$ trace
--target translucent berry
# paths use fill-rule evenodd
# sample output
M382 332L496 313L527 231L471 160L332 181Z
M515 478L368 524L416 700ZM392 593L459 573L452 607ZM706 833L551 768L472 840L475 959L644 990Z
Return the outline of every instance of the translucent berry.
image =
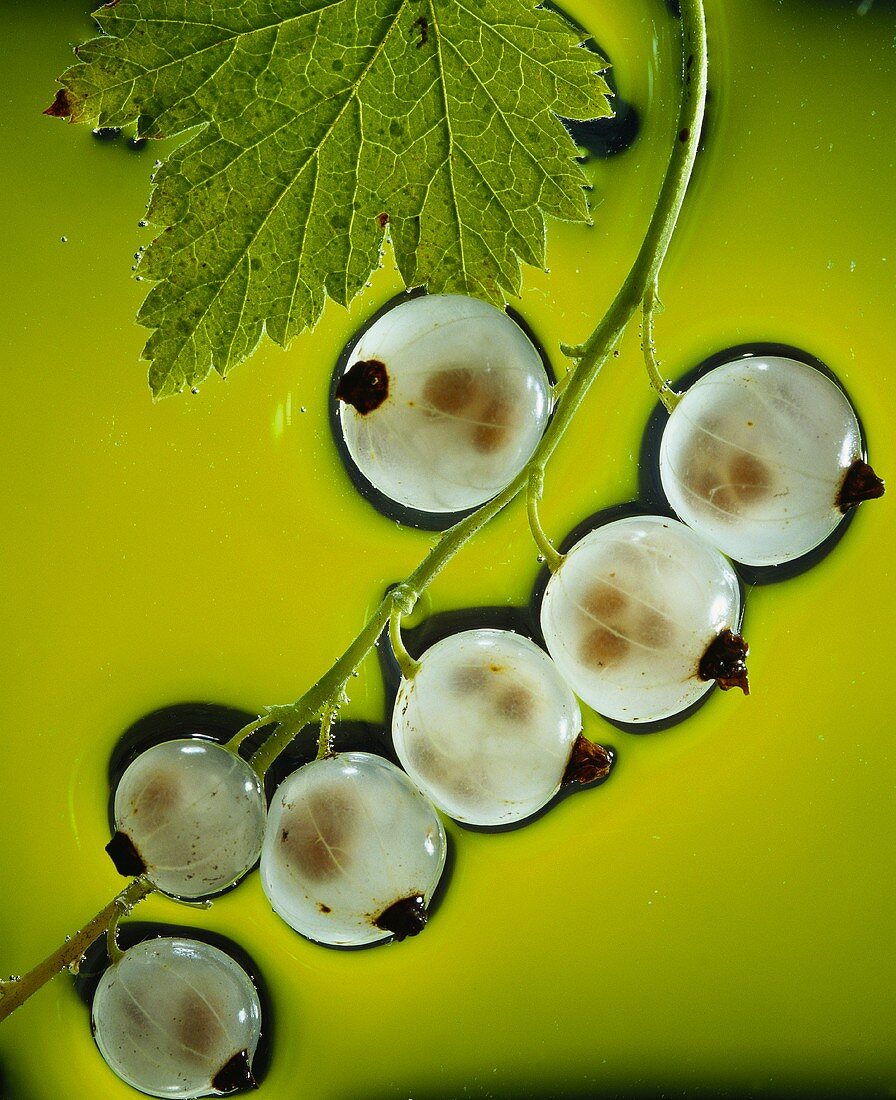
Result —
M273 908L291 927L314 941L337 946L354 946L416 934L425 924L427 907L441 875L446 857L445 830L433 806L403 772L382 757L360 752L349 752L307 764L288 777L278 788L272 801L261 859L261 883Z
M496 826L524 819L545 805L558 792L582 725L579 705L549 656L531 641L512 632L493 629L477 629L454 634L437 643L424 653L418 670L411 680L402 680L393 713L392 732L396 752L411 777L439 808L457 821L486 826Z
M835 530L849 506L883 491L883 486L863 460L861 433L854 410L842 390L822 372L800 361L780 356L756 356L726 363L703 375L687 391L670 416L660 445L660 475L665 494L677 515L735 560L754 566L769 566L791 561L814 549Z
M652 722L672 717L696 702L716 680L724 687L741 686L746 692L745 645L737 633L741 610L739 582L729 562L700 535L677 521L657 516L623 518L595 529L574 545L547 585L541 609L541 623L547 647L563 676L578 696L605 717L628 723Z
M178 1098L228 1094L254 1085L251 1068L261 1032L261 1011L257 991L243 968L230 956L207 943L183 938L158 938L145 941L127 950L119 961L104 971L92 1003L92 1025L98 1048L111 1069L129 1085L152 1096Z
M182 739L161 743L145 751L126 769L115 792L114 807L116 833L107 848L121 873L130 875L144 873L159 890L177 897L196 898L216 893L240 879L257 861L263 840L266 809L261 782L246 762L217 743L195 739Z
M365 479L389 499L405 507L428 513L447 513L474 508L500 492L524 466L541 438L550 410L550 384L539 353L519 326L498 308L476 299L455 295L431 295L403 301L374 322L355 346L336 387L341 429L349 456Z

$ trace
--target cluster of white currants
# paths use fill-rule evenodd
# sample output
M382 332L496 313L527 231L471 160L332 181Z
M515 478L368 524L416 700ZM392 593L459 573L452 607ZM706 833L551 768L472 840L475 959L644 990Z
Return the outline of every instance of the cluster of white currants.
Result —
M661 484L671 506L682 522L661 516L633 516L597 527L573 546L549 580L541 607L541 624L548 649L575 692L605 718L635 724L670 720L698 702L715 682L747 691L746 646L738 632L742 613L741 585L729 559L754 567L790 567L830 538L851 506L882 493L884 486L864 460L859 420L842 389L820 369L784 355L744 355L720 363L688 387L667 420L660 443L658 461Z
M843 392L820 371L787 357L752 358L725 363L692 385L669 418L658 464L667 498L683 522L661 515L629 515L591 530L560 557L544 591L539 617L548 652L512 630L478 629L453 633L427 649L402 678L392 712L392 742L403 769L370 752L346 752L316 760L291 773L277 788L268 810L260 780L247 762L221 744L195 739L170 741L145 751L127 768L116 791L110 853L122 874L144 874L162 892L183 900L206 897L231 887L260 860L262 886L274 910L294 929L315 942L348 948L419 933L446 863L446 834L437 809L459 823L495 828L523 822L547 806L564 786L589 784L609 775L614 753L585 739L577 696L606 718L635 726L665 721L687 712L717 683L747 689L740 580L726 553L742 563L773 566L805 554L827 539L848 507L884 489L863 458L859 423ZM375 322L356 343L335 386L346 448L375 490L414 512L446 513L475 507L499 492L526 466L545 427L552 399L541 357L517 324L492 306L456 295L407 299ZM93 1024L99 1049L120 1077L153 1096L220 1095L248 1085L262 1024L257 992L242 967L214 947L193 941L159 938L133 947L107 969L93 1002Z
M316 942L351 947L419 933L446 859L446 833L437 812L406 775L387 760L369 753L349 752L305 765L280 784L267 811L262 785L248 763L226 747L210 741L183 739L157 745L141 753L123 773L115 794L115 834L108 848L120 872L145 875L159 891L180 899L204 897L232 886L261 859L261 880L273 908L296 930ZM179 1097L224 1094L252 1084L252 1062L262 1026L257 995L250 979L236 962L210 945L191 940L154 939L130 948L106 970L93 1001L92 1018L97 1045L117 1075L149 1095Z
M738 633L743 610L739 577L727 557L751 566L780 566L808 554L832 534L849 508L884 489L864 459L859 421L841 388L822 371L791 357L751 355L722 363L690 386L667 422L659 452L660 476L669 503L682 522L661 515L629 517L590 532L572 547L548 583L541 610L541 625L548 650L571 688L602 716L631 725L666 721L688 710L716 683L746 689L745 644ZM505 487L526 467L546 423L551 398L539 353L505 313L477 301L456 296L422 296L389 309L362 334L340 371L334 390L346 449L363 476L393 503L424 513L476 506ZM440 791L447 762L459 754L480 777L486 764L481 738L431 730L436 710L447 710L448 680L441 678L438 699L427 674L414 691L405 684L401 697L414 702L403 723L392 724L396 748L404 766L443 809L471 822L482 816L471 791L456 805ZM445 663L444 650L425 655L424 667ZM432 700L424 718L417 692ZM480 699L473 695L468 712L479 716ZM466 716L457 728L479 725ZM468 741L480 748L461 750Z

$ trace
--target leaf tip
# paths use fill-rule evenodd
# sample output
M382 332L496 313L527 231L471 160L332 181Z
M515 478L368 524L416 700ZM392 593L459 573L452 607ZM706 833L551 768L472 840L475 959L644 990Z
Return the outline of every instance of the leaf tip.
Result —
M74 121L74 106L69 91L65 88L60 88L56 93L53 103L45 109L42 113L48 116L62 118L72 118Z

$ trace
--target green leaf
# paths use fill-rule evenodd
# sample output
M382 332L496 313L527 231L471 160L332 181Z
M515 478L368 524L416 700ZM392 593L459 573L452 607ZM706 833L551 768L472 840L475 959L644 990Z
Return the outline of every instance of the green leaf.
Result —
M380 264L387 234L405 285L474 294L498 302L521 289L521 263L545 266L545 216L587 221L586 183L560 116L582 120L610 114L599 58L578 45L583 37L553 13L532 7L531 0L175 0L121 0L96 13L103 35L82 46L49 113L106 127L135 123L141 136L160 138L198 127L157 172L147 218L162 230L140 261L140 274L155 282L137 318L153 332L144 349L156 398L199 384L214 367L222 376L252 353L265 330L281 346L318 320L327 296L346 305Z

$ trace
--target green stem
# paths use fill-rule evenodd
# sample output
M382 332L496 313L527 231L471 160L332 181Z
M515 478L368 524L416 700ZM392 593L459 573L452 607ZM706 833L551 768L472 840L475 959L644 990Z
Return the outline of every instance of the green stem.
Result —
M23 977L0 984L0 1021L9 1016L40 988L63 970L77 964L91 944L111 928L140 901L154 891L153 885L141 877L134 880L106 906L83 928Z
M676 224L694 164L703 117L706 92L707 62L705 18L702 0L681 0L683 84L677 138L671 151L661 189L640 250L625 281L602 319L585 343L567 350L577 364L563 380L562 393L551 421L529 463L501 493L447 531L402 585L386 594L357 636L337 661L296 703L268 709L268 718L278 726L251 760L257 772L262 775L304 725L311 721L341 690L379 638L395 608L402 609L408 590L418 595L431 583L458 551L526 488L534 470L543 472L605 361L619 341L632 316L641 306L648 288L654 288Z
M651 384L667 411L671 413L683 396L673 388L669 380L663 376L656 356L653 330L654 314L661 309L656 283L647 289L642 304L643 326L642 349L649 379Z
M538 503L541 499L543 492L544 470L538 467L531 468L527 492L527 509L529 525L533 538L541 554L551 573L555 573L563 561L563 555L559 554L542 526L538 510Z
M237 753L243 741L247 739L253 732L265 726L273 724L273 719L266 713L240 729L224 746L227 750L235 754Z
M420 662L411 656L404 644L401 634L400 624L403 612L397 606L393 606L389 619L389 636L393 652L403 675L406 680L413 679L420 667Z
M128 908L122 904L120 898L115 898L116 911L109 923L106 933L106 942L107 954L112 965L117 964L122 957L123 953L118 943L117 935L119 922L128 913Z
M317 760L325 759L333 754L333 738L332 733L333 725L338 709L336 703L331 703L324 707L321 719L318 741Z

